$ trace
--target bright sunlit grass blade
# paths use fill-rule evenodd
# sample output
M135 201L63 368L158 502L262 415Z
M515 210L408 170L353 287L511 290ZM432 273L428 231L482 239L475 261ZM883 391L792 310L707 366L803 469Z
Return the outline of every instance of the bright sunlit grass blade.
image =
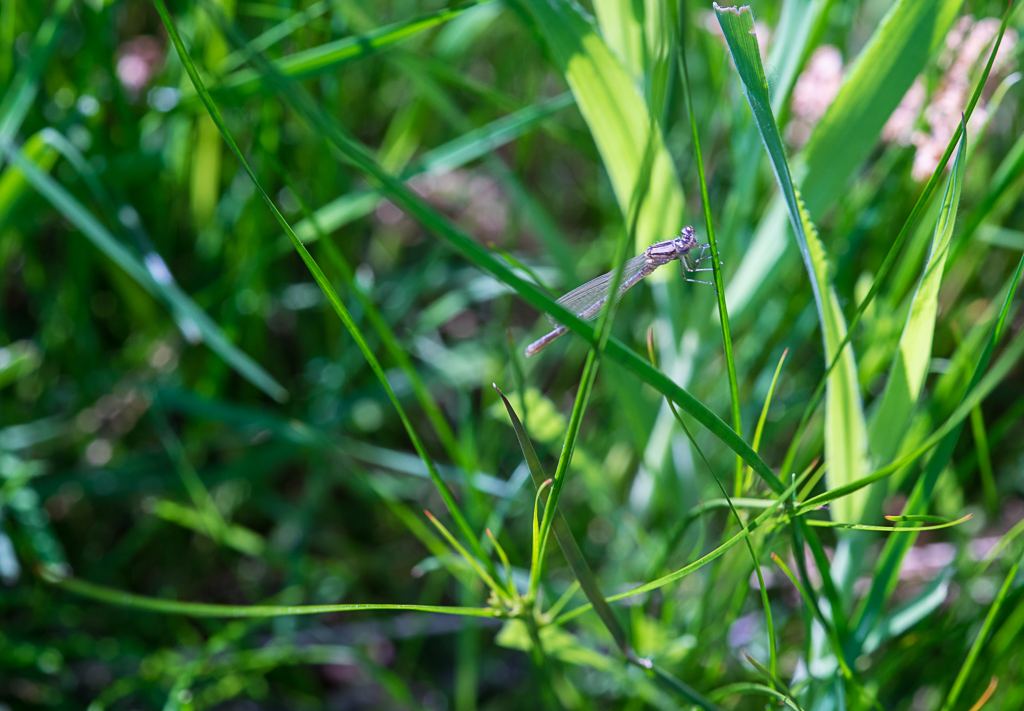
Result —
M635 247L638 251L655 242L671 238L682 227L683 192L657 123L652 122L646 103L636 90L633 80L577 6L565 0L525 0L524 4L542 34L556 66L563 72L597 145L614 190L621 211L628 221L631 198L641 173L641 167L649 141L653 142L654 157L648 194L638 219Z
M962 139L945 189L931 243L929 256L911 303L909 312L879 405L874 413L869 434L870 451L876 463L888 462L895 456L909 425L928 372L938 309L938 297L950 244L955 227L967 154L966 140Z
M914 228L917 221L931 203L931 199L948 161L960 140L964 128L980 99L1008 25L1012 4L1008 3L985 67L975 86L974 91L962 116L962 125L957 127L936 167L892 243L867 293L860 302L850 322L848 331L839 347L844 349L864 314L895 264L898 255L906 239ZM818 404L827 381L824 377L816 389L806 407L783 463L783 469L787 468L795 458L805 427ZM826 371L826 379L839 362L839 358L833 358ZM957 245L964 243L960 240L953 248L953 261L956 261Z
M845 320L829 275L829 261L816 231L796 189L771 107L767 82L761 62L751 8L721 8L715 5L716 14L727 41L756 124L769 157L788 210L790 223L794 231L814 293L823 335L826 365L831 362L846 334ZM867 437L853 348L845 347L839 364L829 378L825 422L825 454L830 463L829 478L830 486L843 485L860 478L867 470ZM835 512L841 519L860 519L866 500L866 492L838 503Z

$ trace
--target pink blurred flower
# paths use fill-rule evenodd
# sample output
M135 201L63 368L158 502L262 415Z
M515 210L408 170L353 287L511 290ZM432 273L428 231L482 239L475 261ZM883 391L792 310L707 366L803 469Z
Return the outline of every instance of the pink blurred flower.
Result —
M119 80L127 92L135 98L149 82L162 68L165 57L164 49L156 38L146 35L141 35L123 43L117 50L117 58L116 72Z
M934 171L959 124L972 90L972 77L981 62L985 60L1001 24L997 18L986 18L976 21L970 15L961 18L946 36L944 53L938 62L945 72L922 115L928 126L927 130L914 130L926 98L923 85L919 80L914 83L890 118L882 132L883 140L915 145L916 151L911 174L916 181L926 180ZM996 81L1011 68L1014 61L1013 52L1019 38L1015 31L1008 29L998 50L989 81ZM984 124L987 114L986 102L983 96L976 108L971 124L972 128Z
M806 67L797 80L794 86L791 99L792 119L786 129L786 136L791 145L800 146L806 143L815 125L820 121L835 98L841 86L843 77L843 58L839 49L829 45L824 45L817 48L809 59Z

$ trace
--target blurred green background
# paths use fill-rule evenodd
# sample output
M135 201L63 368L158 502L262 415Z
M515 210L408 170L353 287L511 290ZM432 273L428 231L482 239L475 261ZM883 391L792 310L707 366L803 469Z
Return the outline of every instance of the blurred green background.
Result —
M534 489L495 381L522 417L548 476L554 475L588 348L572 333L527 361L522 348L549 330L548 320L509 286L400 206L282 86L301 87L313 106L444 217L524 279L558 296L613 267L617 248L630 257L691 223L708 240L693 129L698 131L730 322L737 386L732 397L714 288L688 283L668 265L621 300L611 334L646 357L649 327L660 369L751 442L771 386L758 452L784 482L824 457L829 469L807 496L853 481L911 451L957 410L993 330L1024 245L1024 153L1018 35L1024 14L1014 10L972 116L950 215L940 161L984 72L1006 6L974 0L766 0L752 5L771 104L794 178L823 244L814 291L736 65L711 4L652 0L495 0L466 4L405 0L172 1L173 19L246 161L334 287L477 534L489 527L507 553L521 589L529 575ZM0 691L0 709L349 709L690 708L687 698L625 662L595 614L545 628L543 665L531 663L531 640L500 621L401 610L227 621L123 607L74 595L46 581L64 575L152 598L237 605L366 603L483 606L488 593L420 512L426 507L458 534L387 393L207 113L153 4L139 0L0 0ZM905 510L968 522L920 535L821 529L801 569L814 600L808 604L770 558L804 548L786 524L752 535L778 637L778 680L764 674L769 644L754 565L743 545L671 584L614 606L635 650L724 707L832 709L968 710L998 676L987 710L1024 707L1024 576L1017 576L1024 469L1018 295L993 352L1006 366L949 444L813 517L870 526ZM582 421L560 506L605 595L623 591L684 567L738 531L709 468L755 515L773 495L709 430L684 415L699 454L658 392L606 357ZM935 187L867 309L787 472L777 470L838 342L821 339L825 311L846 330L936 166ZM573 607L586 602L560 552L550 549L542 585L545 610L567 590ZM827 630L837 634L852 676L843 680ZM627 218L637 182L643 196L633 231ZM686 58L693 111L688 111L679 54ZM891 558L882 551L889 536L907 544Z

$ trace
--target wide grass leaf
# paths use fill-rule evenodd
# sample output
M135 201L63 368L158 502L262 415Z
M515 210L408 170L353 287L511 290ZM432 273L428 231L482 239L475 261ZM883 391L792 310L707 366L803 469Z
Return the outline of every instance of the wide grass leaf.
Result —
M559 69L563 72L579 108L591 131L607 171L620 208L624 216L628 214L635 185L641 177L641 168L649 139L653 144L654 155L648 192L639 213L636 232L636 247L638 251L655 242L671 238L681 228L684 205L682 188L658 125L654 121L630 74L612 52L579 6L566 0L523 0Z
M879 406L874 415L869 435L870 450L876 464L886 463L895 456L911 418L928 371L938 306L938 296L957 215L966 158L966 141L962 140L942 201L931 244L929 257L922 276L912 300L908 316Z

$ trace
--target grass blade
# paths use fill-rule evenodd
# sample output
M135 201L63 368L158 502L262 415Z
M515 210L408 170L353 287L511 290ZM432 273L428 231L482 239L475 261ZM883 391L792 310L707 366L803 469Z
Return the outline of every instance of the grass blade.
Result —
M938 305L938 296L955 224L959 205L967 152L966 140L962 139L946 186L932 240L929 257L911 302L909 313L889 373L887 384L869 431L869 447L875 462L889 462L896 454L908 427L926 377L931 357Z
M752 446L755 452L759 449L764 426L780 373L789 349L787 347L780 358L779 362L775 371L756 426ZM753 470L748 467L743 489L749 488L753 482Z
M721 9L716 3L715 10L743 85L748 102L777 179L812 286L822 330L826 364L832 361L846 335L846 327L839 301L829 280L829 265L823 246L795 188L777 125L771 108L767 82L761 61L750 7ZM830 464L829 475L830 485L842 485L858 479L867 471L867 435L853 350L846 347L835 371L829 376L825 423L825 453ZM843 519L861 519L866 501L866 491L840 503L836 514Z
M967 680L983 647L994 627L995 620L1010 590L1021 564L1020 556L1009 569L1000 589L993 602L960 670L957 675L940 711L950 711L956 704ZM994 689L990 683L990 691L986 692L990 696Z
M560 510L556 512L552 528L555 537L578 583L620 649L629 657L634 655L623 627L600 591L597 581ZM538 457L527 432L511 404L495 383L494 387L505 406L538 491L546 480Z
M946 465L959 438L963 421L971 411L995 386L1024 352L1024 332L1018 335L1006 349L998 362L984 375L993 351L1003 330L1011 302L1016 292L1024 262L1023 256L1013 277L998 319L985 349L976 366L963 401L950 418L912 454L919 453L925 446L938 446L929 461L922 476L917 480L903 511L904 515L922 515L926 510L938 477ZM877 563L872 586L858 613L855 638L857 644L861 645L873 627L887 599L892 593L895 580L904 556L915 540L915 536L896 537L887 541Z
M67 592L108 604L158 613L180 615L199 618L260 618L363 611L390 610L404 610L479 617L497 617L501 614L493 608L459 607L391 604L352 604L275 606L269 605L234 605L186 602L162 598L142 596L72 578L61 578L48 575L44 580Z
M710 203L691 91L685 53L681 46L678 51L678 59L687 109L689 116L706 229L711 252L714 286L717 295L719 319L721 326L732 408L733 429L742 437L742 426L737 379L733 348L718 248L712 221ZM734 496L743 496L743 460L737 455L735 462ZM756 439L753 448L757 450Z

